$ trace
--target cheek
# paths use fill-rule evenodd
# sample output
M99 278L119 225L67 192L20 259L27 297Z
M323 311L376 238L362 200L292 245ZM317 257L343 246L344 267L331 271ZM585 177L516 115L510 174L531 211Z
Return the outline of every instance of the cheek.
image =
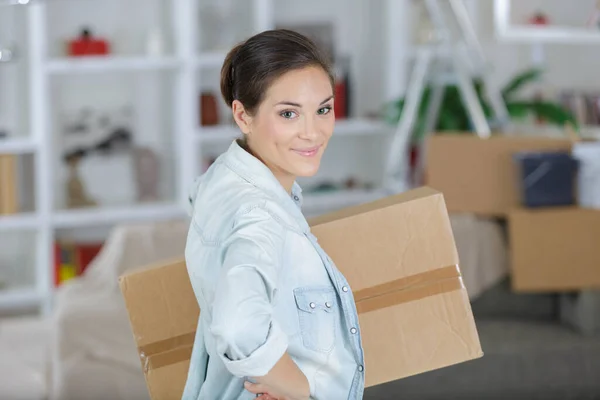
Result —
M335 124L335 120L333 117L325 118L319 122L319 130L326 139L327 141L332 135L334 130Z
M276 116L267 120L267 126L265 126L265 131L269 139L275 146L280 147L288 147L289 145L297 135L297 129L294 124L278 116Z

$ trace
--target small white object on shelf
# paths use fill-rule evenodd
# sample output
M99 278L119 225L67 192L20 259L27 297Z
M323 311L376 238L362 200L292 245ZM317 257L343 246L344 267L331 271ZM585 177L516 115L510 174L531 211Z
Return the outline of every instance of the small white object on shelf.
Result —
M186 214L185 208L174 203L164 203L152 204L141 204L119 207L98 207L56 211L51 221L56 228L70 228L96 226L127 222L146 221L154 221L184 218Z
M40 220L39 216L35 213L16 213L18 214L4 215L0 215L0 231L13 230L26 230L30 229L32 230L37 229L39 224Z
M25 308L39 305L42 299L40 293L33 288L10 288L6 289L0 289L0 310L11 310L17 308Z
M156 28L149 31L146 38L146 52L149 57L163 57L165 52L165 39L163 30L159 28Z
M378 120L360 119L344 119L336 120L334 132L333 136L351 136L368 135L389 133L394 128ZM197 140L203 143L221 143L226 141L230 141L237 137L241 136L241 133L236 125L219 125L215 126L202 126L197 134Z
M37 147L36 141L28 138L9 138L0 138L0 153L19 154L23 154L32 153L36 151Z
M49 73L56 74L63 74L93 72L124 71L135 71L171 69L179 67L179 63L176 57L157 57L135 56L87 56L85 57L75 57L49 60L46 65L46 69Z

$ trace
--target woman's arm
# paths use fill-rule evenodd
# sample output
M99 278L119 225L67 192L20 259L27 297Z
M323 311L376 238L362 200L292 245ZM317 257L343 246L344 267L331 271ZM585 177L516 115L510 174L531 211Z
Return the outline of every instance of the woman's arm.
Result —
M284 394L300 399L308 392L308 382L300 370L286 352L288 343L287 337L277 322L272 317L272 303L277 287L285 238L285 230L263 207L257 207L239 217L230 239L224 244L225 248L223 263L220 273L213 303L211 331L215 337L218 353L231 373L240 377L251 377L277 391L284 390Z
M254 393L260 393L267 394L276 399L284 400L306 400L310 398L310 392L308 380L289 355L285 353L268 374L262 377L255 377L254 380L259 384L255 385L247 385L247 388Z

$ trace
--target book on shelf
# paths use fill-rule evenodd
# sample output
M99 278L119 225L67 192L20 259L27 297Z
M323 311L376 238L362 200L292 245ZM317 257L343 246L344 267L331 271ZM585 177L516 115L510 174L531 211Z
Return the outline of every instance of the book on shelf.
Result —
M17 176L17 156L12 154L0 154L0 215L6 215L18 213L18 199Z
M102 247L103 243L81 243L66 241L57 241L55 244L55 258L54 262L55 268L55 286L57 287L69 280L81 276L89 265L99 253Z
M560 103L572 113L579 124L585 126L600 126L600 93L588 93L572 91L565 91L560 96Z

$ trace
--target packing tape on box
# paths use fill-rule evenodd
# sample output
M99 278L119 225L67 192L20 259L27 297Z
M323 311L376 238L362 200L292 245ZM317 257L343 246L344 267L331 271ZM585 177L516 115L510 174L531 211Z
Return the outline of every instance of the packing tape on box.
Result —
M191 332L186 334L181 335L139 347L138 351L143 364L143 368L144 372L180 362L185 361L190 359L193 347L195 336L195 332Z
M458 290L464 289L462 278L458 265L453 265L413 275L365 289L354 292L354 296L358 313L364 313L388 307L418 300L428 297Z
M364 313L418 300L436 295L464 289L461 275L458 265L453 265L402 278L372 287L354 292L354 296L358 313ZM144 372L185 361L190 359L195 337L195 331L142 346L138 349L143 365Z

